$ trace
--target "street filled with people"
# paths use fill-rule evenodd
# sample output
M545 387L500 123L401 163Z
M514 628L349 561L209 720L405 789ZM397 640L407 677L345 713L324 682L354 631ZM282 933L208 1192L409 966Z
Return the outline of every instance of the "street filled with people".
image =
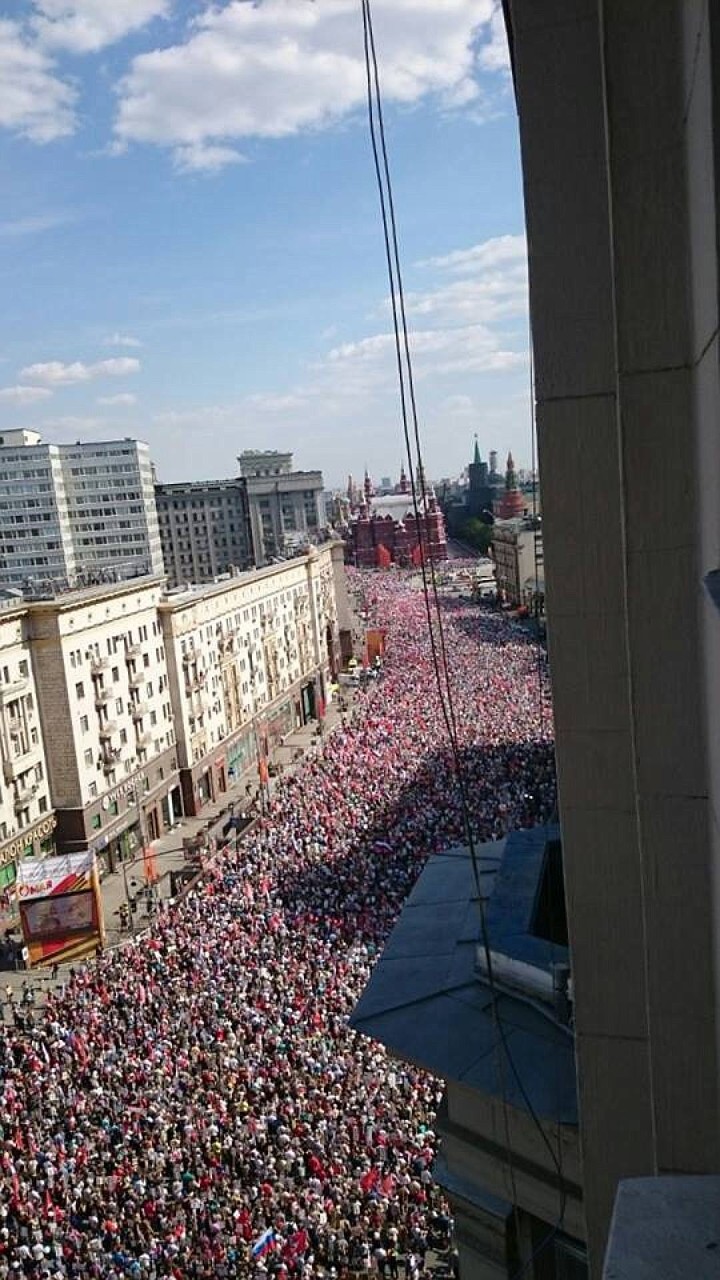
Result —
M443 629L433 620L434 651L447 665L449 690L438 696L424 598L416 577L394 571L351 574L351 584L372 624L387 631L381 678L365 681L347 715L297 771L278 780L263 821L208 864L202 888L161 911L146 936L81 967L39 1005L0 1029L0 1278L231 1278L306 1280L362 1273L419 1280L432 1257L449 1249L451 1223L447 1204L432 1179L433 1120L441 1089L436 1080L387 1056L381 1047L349 1030L347 1020L427 855L464 840L466 818L480 841L548 819L555 803L551 708L544 656L526 628L457 597L442 599ZM448 715L456 728L466 812L445 727Z

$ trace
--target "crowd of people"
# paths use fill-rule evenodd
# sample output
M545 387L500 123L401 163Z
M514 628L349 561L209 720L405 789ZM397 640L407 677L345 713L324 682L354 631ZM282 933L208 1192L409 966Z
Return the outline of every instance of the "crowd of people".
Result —
M351 580L388 640L383 676L358 694L353 710L297 772L277 782L268 815L209 866L202 889L162 911L148 936L81 968L20 1026L0 1029L0 1279L201 1277L302 1280L366 1272L417 1280L425 1271L428 1251L448 1248L450 1224L447 1205L432 1180L433 1124L439 1082L388 1057L380 1046L350 1031L346 1022L411 885L429 854L463 839L465 819L434 676L422 594L406 575L370 573ZM554 808L552 725L543 655L517 624L468 604L446 601L443 627L451 696L470 820L480 840L545 819Z

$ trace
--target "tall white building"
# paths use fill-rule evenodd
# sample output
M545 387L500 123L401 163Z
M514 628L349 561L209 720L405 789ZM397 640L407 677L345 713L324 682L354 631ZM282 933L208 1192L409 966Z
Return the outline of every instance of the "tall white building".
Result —
M130 439L64 445L44 443L36 431L12 430L0 434L0 586L22 588L33 594L57 586L83 586L93 582L146 574L163 574L163 563L154 493L152 468L147 444Z

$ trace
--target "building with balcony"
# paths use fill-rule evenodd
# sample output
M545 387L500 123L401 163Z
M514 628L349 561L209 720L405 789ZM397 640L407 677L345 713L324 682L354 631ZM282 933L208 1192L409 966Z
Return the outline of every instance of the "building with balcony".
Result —
M130 439L67 445L43 443L37 431L11 430L0 433L0 586L21 588L30 596L92 583L164 571L153 489L152 469L147 444Z
M26 624L36 674L41 719L50 745L48 763L51 792L57 815L57 845L60 852L95 848L102 864L110 868L140 850L144 839L153 839L169 828L182 814L174 723L163 638L157 612L164 588L163 578L147 578L63 594L27 605Z
M171 700L174 707L178 757L186 812L196 814L208 800L218 797L244 769L267 756L270 746L298 726L322 715L332 680L339 667L340 630L349 623L342 615L349 612L344 581L343 549L341 543L328 543L303 556L222 582L172 593L159 606L158 612L168 667Z
M10 605L0 610L0 752L2 773L0 777L0 892L6 891L15 881L17 860L26 856L40 856L53 850L55 821L50 795L50 783L32 654L27 631L27 616L24 608Z

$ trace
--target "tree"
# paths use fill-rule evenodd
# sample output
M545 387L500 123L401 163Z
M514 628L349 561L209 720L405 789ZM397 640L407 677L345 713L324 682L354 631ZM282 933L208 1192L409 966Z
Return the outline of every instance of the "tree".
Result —
M471 517L462 522L458 531L459 538L483 554L487 554L492 541L492 527L476 517Z

